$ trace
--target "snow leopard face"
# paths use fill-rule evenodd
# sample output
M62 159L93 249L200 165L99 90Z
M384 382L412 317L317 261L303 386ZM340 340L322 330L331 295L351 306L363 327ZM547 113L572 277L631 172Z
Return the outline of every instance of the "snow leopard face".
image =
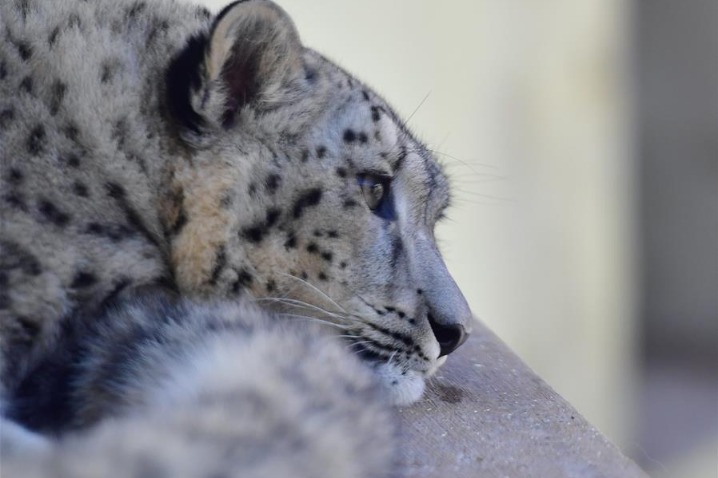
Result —
M288 314L330 323L375 369L398 403L408 403L420 397L424 381L471 332L471 312L439 255L432 230L450 201L447 179L428 149L418 142L383 99L339 67L302 45L290 18L272 2L257 0L235 2L213 18L208 11L169 0L1 3L5 42L0 42L0 259L0 381L11 386L29 372L34 360L52 347L62 323L94 314L119 297L149 285L172 289L187 297L223 298L252 297L261 305Z
M179 144L173 153L179 158L172 163L163 213L166 229L170 231L171 261L181 291L209 296L251 295L261 304L292 316L309 317L331 323L375 369L397 404L411 403L420 397L425 381L471 331L471 311L444 264L434 238L434 227L449 203L448 180L428 149L416 140L386 102L359 81L317 53L303 47L292 23L283 11L269 2L251 1L232 4L219 15L208 32L194 35L167 71L167 103Z

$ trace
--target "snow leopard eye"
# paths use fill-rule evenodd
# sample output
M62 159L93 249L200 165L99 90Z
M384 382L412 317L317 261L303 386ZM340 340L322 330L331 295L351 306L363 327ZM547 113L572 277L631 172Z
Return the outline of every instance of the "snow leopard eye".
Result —
M358 180L364 199L369 209L373 211L379 216L385 219L390 220L394 219L394 212L391 197L390 187L392 178L388 175L372 173L368 173L359 175Z

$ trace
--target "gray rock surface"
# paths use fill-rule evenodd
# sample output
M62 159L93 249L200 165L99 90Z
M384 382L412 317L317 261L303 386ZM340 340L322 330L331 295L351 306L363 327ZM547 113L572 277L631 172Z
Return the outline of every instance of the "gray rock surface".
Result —
M424 399L416 405L400 410L402 422L402 458L406 476L414 478L449 477L453 478L498 477L521 478L525 477L558 478L566 477L593 478L646 478L646 474L523 363L513 352L482 324L476 324L474 333L463 347L454 354L430 383Z

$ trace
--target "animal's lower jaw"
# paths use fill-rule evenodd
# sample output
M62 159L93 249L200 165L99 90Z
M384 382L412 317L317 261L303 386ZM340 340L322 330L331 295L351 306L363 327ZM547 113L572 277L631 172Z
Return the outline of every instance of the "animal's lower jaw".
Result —
M403 371L399 368L391 364L382 364L375 368L375 373L379 379L380 384L387 390L389 398L395 406L407 406L417 402L422 396L425 389L425 383L426 379L434 375L445 362L447 357L443 356L436 360L429 370L425 372L420 372L411 370Z
M375 372L382 386L387 390L390 401L396 406L408 406L418 401L423 394L425 387L425 378L423 374L412 370L402 372L402 370L392 365L383 364L376 368Z

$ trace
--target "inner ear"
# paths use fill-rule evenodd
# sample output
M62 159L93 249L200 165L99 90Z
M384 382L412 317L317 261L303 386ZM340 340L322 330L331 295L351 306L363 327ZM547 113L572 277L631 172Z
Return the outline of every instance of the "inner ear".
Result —
M236 2L224 9L218 16L213 26L205 55L205 68L207 84L211 94L219 96L223 107L219 120L225 125L233 119L240 108L247 104L270 104L281 100L281 91L291 79L298 75L302 66L302 46L293 23L286 13L276 5L268 1L258 0Z
M225 109L222 120L223 125L227 126L235 116L238 109L244 105L259 97L261 89L260 78L258 73L260 60L256 54L246 54L242 55L232 55L229 60L225 63L220 74L221 82L226 87Z

